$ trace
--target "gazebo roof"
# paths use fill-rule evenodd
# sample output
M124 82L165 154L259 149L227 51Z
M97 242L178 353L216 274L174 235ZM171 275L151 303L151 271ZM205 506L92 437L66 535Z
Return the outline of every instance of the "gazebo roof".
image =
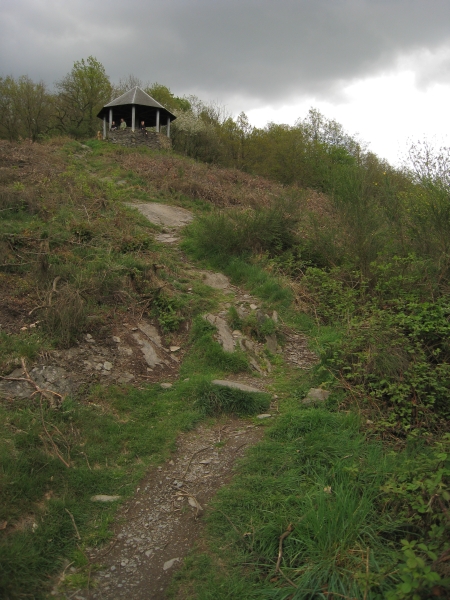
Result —
M114 113L122 116L124 109L133 106L140 107L146 116L150 113L155 113L158 108L162 116L170 117L170 121L176 119L176 116L164 107L140 88L136 86L123 94L106 105L101 109L97 116L100 118L107 117L110 109L115 109Z

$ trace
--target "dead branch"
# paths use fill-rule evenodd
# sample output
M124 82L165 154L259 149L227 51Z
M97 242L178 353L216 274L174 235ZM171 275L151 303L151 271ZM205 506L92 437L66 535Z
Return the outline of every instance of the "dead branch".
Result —
M295 585L293 581L286 576L281 569L280 567L278 570L278 571L287 582L296 589L298 589L298 586Z
M185 471L182 477L180 478L184 480L186 476L191 464L194 457L198 454L203 451L211 448L211 446L210 446L199 449L195 452L194 453L191 457L189 461Z
M81 536L80 535L77 527L73 516L69 510L66 507L65 510L69 515L71 519L78 539L81 540Z
M42 404L42 396L40 396L40 407L41 417L43 428L51 444L54 449L57 456L63 463L67 468L70 468L70 464L66 462L66 461L62 456L59 451L59 450L48 431L45 425L45 423Z
M47 308L51 307L52 296L53 294L58 292L57 288L57 284L58 282L61 278L61 276L57 276L53 281L52 288L49 293L47 299L45 303L34 308L30 311L29 310L28 316L31 316L34 311L44 308Z
M282 559L283 551L283 543L284 539L288 537L293 530L293 526L291 522L288 526L287 530L280 536L279 541L279 548L278 557L276 565L276 571L277 573L280 569L280 564Z
M64 397L60 394L51 390L40 388L37 384L31 377L27 370L23 356L21 359L22 368L24 372L25 378L24 380L34 387L36 391L32 394L34 395L37 393L42 396L46 397L52 407L54 404L54 396L58 397L61 401Z
M366 582L364 594L364 600L367 600L367 596L369 580L369 561L370 553L370 549L368 546L367 550L366 565Z

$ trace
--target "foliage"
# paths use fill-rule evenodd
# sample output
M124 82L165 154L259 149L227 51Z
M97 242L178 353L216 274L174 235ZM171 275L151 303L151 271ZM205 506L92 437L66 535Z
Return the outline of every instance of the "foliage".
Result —
M50 120L52 108L52 100L44 82L34 83L27 75L16 78L8 76L4 78L0 77L0 111L2 115L0 123L0 136L5 137L11 141L21 138L27 138L33 142L39 139L42 134L47 133L50 128Z
M86 136L90 137L94 135L98 128L97 113L109 100L111 92L111 85L103 65L92 55L87 58L75 62L71 72L56 84L58 92L55 100L56 104L56 117L57 125L60 131L80 137Z
M288 199L278 199L269 206L255 210L231 210L205 215L199 220L198 224L191 226L191 237L195 237L195 243L198 250L204 254L226 260L231 256L246 256L252 253L265 253L269 256L274 256L293 246L296 240L295 231L298 215L296 204Z

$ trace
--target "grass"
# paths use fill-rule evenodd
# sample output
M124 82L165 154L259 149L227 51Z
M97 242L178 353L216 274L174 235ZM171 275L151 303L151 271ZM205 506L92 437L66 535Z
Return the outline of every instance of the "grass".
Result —
M195 402L195 406L201 414L209 416L219 415L223 413L236 415L240 416L253 415L260 413L268 409L270 404L270 395L265 393L247 392L218 385L206 384L198 391L197 398Z
M318 598L333 594L362 598L366 590L370 588L369 598L389 587L394 555L391 540L399 526L378 513L378 500L381 485L392 468L392 461L384 452L380 444L368 442L360 432L359 418L353 414L331 413L322 409L298 409L282 415L270 430L266 439L248 452L233 483L219 491L208 516L208 539L212 557L194 554L177 577L179 586L190 591L189 598L234 598L239 588L246 598ZM280 572L276 569L280 535L290 528L293 532L285 538Z
M233 390L226 394L216 392L219 403L212 400L214 393L208 379L193 376L189 381L179 382L171 389L163 391L159 385L146 386L142 389L99 387L92 391L84 403L67 398L59 411L44 408L43 417L52 439L62 457L71 465L68 469L57 456L48 436L43 429L39 405L28 400L10 407L0 407L1 439L0 444L1 484L0 521L13 525L0 539L0 595L12 600L32 594L34 598L44 598L50 575L62 568L66 560L78 567L83 567L83 548L104 543L111 535L109 528L116 507L91 503L91 496L98 494L129 496L148 467L163 461L174 447L177 434L194 426L203 416L223 412L252 413L267 405L267 395L256 396ZM74 518L83 542L78 542L70 515Z
M67 398L59 411L41 408L36 399L0 404L0 524L7 526L0 530L0 594L8 598L46 598L51 576L71 561L77 569L71 581L80 588L85 582L85 548L108 541L115 507L95 504L89 498L97 492L128 497L146 468L167 458L179 431L193 427L200 419L221 413L252 414L266 410L269 398L263 394L249 394L210 385L212 379L250 370L244 353L226 354L214 337L214 329L198 315L216 307L223 297L190 276L177 251L156 243L150 234L156 229L141 216L121 203L131 198L181 204L204 216L187 228L183 247L193 259L220 270L260 299L265 311L278 310L281 325L309 333L320 353L342 340L346 331L332 322L336 307L348 312L349 298L342 295L342 286L323 288L325 300L331 303L331 325L326 327L293 307L297 284L275 274L302 271L288 261L298 241L291 231L297 219L275 206L272 198L283 193L279 186L233 171L223 171L164 153L136 152L90 140L91 152L77 158L81 145L65 140L46 147L10 146L11 159L25 157L20 174L10 168L0 183L0 273L5 309L42 322L36 330L0 332L0 367L5 374L22 355L32 360L45 349L73 344L83 332L87 313L97 328L107 330L109 320L126 309L143 311L158 321L167 338L180 327L190 327L189 350L180 369L180 380L168 391L156 386L84 389L77 398ZM337 411L341 406L352 408L344 390L332 388L333 377L324 364L305 376L285 368L279 355L273 357L272 392L279 394L279 416L268 423L266 439L247 453L232 484L223 488L208 510L208 534L185 562L172 591L185 599L266 598L289 599L343 597L400 600L415 590L420 598L429 598L435 584L440 594L445 587L435 569L444 579L448 534L449 443L420 432L391 445L364 431L366 417L361 413ZM330 387L333 393L322 408L304 408L301 401L310 387ZM261 339L271 331L250 320L239 324ZM280 536L284 533L282 559L277 569ZM83 539L78 542L71 515ZM219 215L215 207L232 207ZM119 178L128 182L122 187L115 185Z

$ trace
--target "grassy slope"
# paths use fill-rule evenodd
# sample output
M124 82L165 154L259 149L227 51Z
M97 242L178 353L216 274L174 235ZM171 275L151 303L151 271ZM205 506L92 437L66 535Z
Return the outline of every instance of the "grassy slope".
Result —
M205 311L213 309L219 295L187 276L184 263L180 265L175 251L154 243L151 233L156 229L145 219L121 203L131 197L146 200L161 198L168 202L178 201L169 192L159 193L132 171L116 166L123 153L99 144L91 154L75 142L64 140L47 147L8 146L10 166L2 172L0 241L5 249L1 271L4 316L0 350L0 367L4 375L20 364L21 356L30 361L53 347L65 347L93 326L104 334L130 310L142 311L142 302L149 305L149 316L157 318L169 337L171 329ZM181 368L187 380L166 391L155 385L83 389L76 398L67 398L59 410L48 409L45 400L3 401L0 406L0 462L1 492L0 515L0 586L3 598L44 597L51 576L68 561L80 571L68 578L75 585L83 581L84 548L107 541L114 507L95 505L88 499L97 492L127 497L147 467L166 458L180 430L190 428L223 402L242 406L250 412L264 408L260 402L231 394L224 399L214 396L208 382L227 373L248 369L245 357L229 357L213 339L211 329L198 326L191 337L189 359ZM37 328L19 331L21 324L39 320ZM164 272L157 277L152 265L164 263ZM111 182L124 177L126 191ZM78 541L70 515L74 518L83 543ZM30 308L49 304L28 317ZM17 171L17 164L26 163L26 171ZM182 203L191 206L191 201L185 197Z
M445 521L420 510L448 477L445 449L417 443L393 448L365 434L360 416L338 411L343 394L333 393L324 409L304 408L299 401L310 386L327 385L329 374L319 369L310 374L298 375L276 360L275 389L280 396L280 417L268 430L267 440L247 454L232 485L221 492L209 517L208 535L199 551L192 554L173 589L176 596L198 598L331 598L411 597L415 584L424 599L436 583L429 574L448 531ZM169 156L110 148L93 142L94 154L84 153L76 143L68 142L50 149L39 149L41 164L19 179L14 172L3 184L2 208L20 202L11 216L2 212L2 238L10 267L1 269L10 302L23 302L25 311L49 296L55 276L61 276L69 298L81 298L78 311L65 314L58 305L42 314L43 324L33 333L3 335L1 359L4 372L22 355L32 358L42 349L69 342L85 327L87 311L103 328L127 306L136 306L144 299L156 300L155 289L165 282L164 301L151 303L153 314L168 328L213 306L218 298L191 284L174 251L156 246L148 234L153 227L121 204L130 197L178 203L207 216L215 206L256 205L266 207L265 218L278 227L277 210L271 211L274 196L287 195L278 186L234 172L222 171ZM44 417L63 456L72 458L70 472L55 456L42 431L40 409L36 402L2 406L2 483L5 512L0 518L10 523L0 543L4 591L12 598L28 593L37 598L44 594L50 573L58 570L66 558L78 568L71 583L83 583L83 547L105 541L114 509L94 506L87 499L99 489L93 482L104 481L104 493L128 495L147 465L164 459L180 428L192 427L209 409L200 402L211 378L247 367L243 362L229 360L213 342L208 329L198 325L193 331L193 351L180 369L184 382L165 392L152 385L137 390L97 388L76 399L67 400L59 412L44 410ZM285 287L260 265L272 266L261 253L262 245L278 244L279 237L263 238L246 250L259 256L258 261L209 251L211 240L194 226L188 232L185 248L191 255L221 269L279 311L285 322L314 334L319 346L340 334L331 328L317 329L305 315L294 310L295 287ZM420 541L420 530L435 527L434 544L401 556L401 538ZM276 571L279 537L291 524L293 529L284 541L281 571ZM59 173L48 177L41 163L58 165ZM75 517L83 542L77 542L68 510ZM36 250L42 252L32 265L20 264ZM102 177L107 176L128 182L122 189ZM155 277L152 264L166 264L164 273ZM140 423L150 418L153 422L151 435ZM440 473L441 480L427 481L428 473ZM249 239L247 221L242 239ZM187 287L193 287L194 295L187 295Z

